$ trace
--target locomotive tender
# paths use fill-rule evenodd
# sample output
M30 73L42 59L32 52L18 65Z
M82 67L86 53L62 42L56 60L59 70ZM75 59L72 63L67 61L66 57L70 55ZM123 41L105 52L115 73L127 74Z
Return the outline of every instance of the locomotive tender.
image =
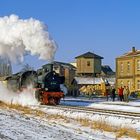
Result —
M64 97L64 94L61 88L60 89L61 84L64 84L65 80L64 76L60 76L59 74L54 71L53 70L53 64L48 64L46 68L43 68L36 71L33 70L17 73L10 76L5 79L7 81L7 85L8 89L9 89L15 92L25 90L30 85L32 85L35 90L35 96L38 101L42 104L49 105L58 105L60 101L60 99Z

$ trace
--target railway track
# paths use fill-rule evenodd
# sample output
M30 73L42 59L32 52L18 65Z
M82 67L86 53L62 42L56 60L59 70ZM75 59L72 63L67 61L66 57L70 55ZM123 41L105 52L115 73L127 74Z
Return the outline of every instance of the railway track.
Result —
M136 107L140 107L140 105L134 105L126 104L125 102L119 103L113 102L113 104L108 102L106 102L106 100L100 103L103 103L101 104L110 105L115 105L128 106ZM68 102L66 103L73 102L77 102L88 103L86 104L91 103L97 103L97 101L87 100L62 100L62 103ZM99 102L99 101L98 100L98 102Z
M126 118L124 119L140 120L140 113L130 112L126 111L112 110L108 109L110 110L105 109L93 108L86 107L72 106L66 106L62 105L54 106L50 106L40 105L39 108L54 109L56 109L66 111L75 112L82 113L86 113L95 115L97 114L99 115L112 116Z

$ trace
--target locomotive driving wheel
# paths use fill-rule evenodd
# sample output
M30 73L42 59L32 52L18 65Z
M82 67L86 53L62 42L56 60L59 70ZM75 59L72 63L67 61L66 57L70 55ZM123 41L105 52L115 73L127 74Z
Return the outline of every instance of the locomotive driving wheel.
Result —
M54 98L52 97L51 96L48 100L50 105L56 105L56 102Z
M60 98L55 98L55 101L56 105L59 105L60 101Z

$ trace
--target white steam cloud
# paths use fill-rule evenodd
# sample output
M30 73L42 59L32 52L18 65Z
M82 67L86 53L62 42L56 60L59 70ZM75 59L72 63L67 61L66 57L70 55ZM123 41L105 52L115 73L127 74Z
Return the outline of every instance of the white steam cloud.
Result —
M13 92L7 89L3 84L3 83L0 82L0 100L6 103L11 104L19 104L23 106L32 105L37 105L40 103L36 100L35 96L35 92L32 87L33 86L29 86L25 91L19 93Z
M40 60L41 59L51 61L53 60L56 49L57 48L55 42L52 38L50 38L47 28L43 23L38 20L36 20L32 18L24 20L19 18L17 15L9 15L11 16L0 17L0 56L9 57L9 58L12 62L16 62L18 61L22 62L24 58L24 54L29 53L32 55L38 55Z

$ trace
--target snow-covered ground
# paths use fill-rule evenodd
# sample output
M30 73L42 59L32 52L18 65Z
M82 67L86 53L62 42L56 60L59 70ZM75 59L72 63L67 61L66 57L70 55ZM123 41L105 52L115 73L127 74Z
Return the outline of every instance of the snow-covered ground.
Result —
M107 102L105 98L94 98L90 100L86 98L74 98L68 97L66 98L64 99L66 100L61 100L61 103L59 104L66 105L78 106L91 107L105 109L116 110L127 111L132 112L136 112L140 113L140 100L132 100L128 102L121 102L117 100L113 102L112 103L111 99L108 101Z
M72 120L71 123L65 122L66 121L62 119L56 120L58 119L46 119L48 118L43 119L30 115L31 116L26 116L16 112L15 111L7 110L0 109L0 140L47 140L105 140L103 139L109 140L113 140L115 139L115 135L111 133L107 132L105 133L101 131L95 131L87 127L83 127L79 125L81 124L75 124L74 120L73 122Z
M42 108L38 107L38 109L43 111L46 115L45 117L37 116L34 114L24 114L19 111L11 109L6 108L2 108L0 106L0 140L34 140L116 140L116 135L116 133L110 132L106 132L102 130L96 130L90 127L91 126L85 126L83 125L78 121L75 120L82 118L88 118L94 121L95 120L99 120L101 119L113 124L117 126L117 125L135 128L138 132L140 129L140 120L131 120L127 119L127 120L121 118L102 116L98 115L93 115L81 113L76 112L64 111L57 109L52 109ZM136 112L140 112L140 111L139 107L140 103L139 101L131 101L127 103L116 101L115 102L109 101L108 102L104 99L105 98L88 100L83 98L81 103L80 98L77 99L73 98L65 98L65 101L61 100L61 104L69 104L73 105L75 104L90 107L94 106L94 107L110 109L127 110ZM124 137L117 138L117 140L136 140L133 138L128 137L130 136L122 136ZM50 114L55 114L65 116L64 118L62 117L58 118L54 117L49 117ZM73 102L72 100L78 100L78 103L77 101ZM87 102L82 102L85 101L86 100Z

